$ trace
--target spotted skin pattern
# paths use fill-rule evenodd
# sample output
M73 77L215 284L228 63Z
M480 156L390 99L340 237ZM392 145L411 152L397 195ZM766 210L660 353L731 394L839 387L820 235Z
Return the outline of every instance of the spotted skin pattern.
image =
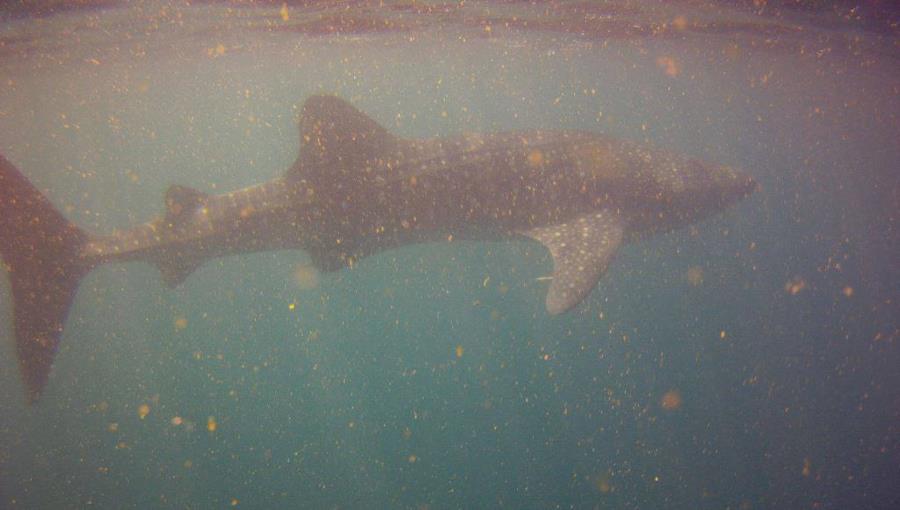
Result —
M590 294L622 243L699 221L733 204L754 191L754 181L725 166L702 162L679 154L593 133L574 131L524 131L464 134L445 138L413 139L399 138L345 101L332 96L313 96L304 103L300 117L300 149L298 159L282 177L243 189L217 195L174 184L165 195L163 215L148 222L103 236L90 235L71 223L9 162L0 156L0 253L12 284L17 353L29 400L35 400L44 389L79 280L93 268L106 263L145 261L158 267L166 284L177 286L207 260L227 255L285 249L305 249L321 271L337 271L381 251L435 240L535 240L548 248L555 264L546 299L547 312L558 315L577 306Z

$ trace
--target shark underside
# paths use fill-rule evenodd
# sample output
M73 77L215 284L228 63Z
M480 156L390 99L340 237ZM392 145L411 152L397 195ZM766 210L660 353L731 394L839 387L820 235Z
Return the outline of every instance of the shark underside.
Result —
M108 262L145 261L157 266L167 284L176 286L207 260L225 255L280 249L305 249L321 271L337 271L372 253L413 243L442 239L533 239L550 249L554 267L546 299L548 313L559 314L576 306L591 292L623 242L696 222L740 200L756 189L753 180L725 166L706 163L690 157L592 133L571 131L528 131L475 134L420 140L399 138L343 100L332 96L314 96L305 101L300 117L300 149L298 159L281 178L218 196L183 186L171 186L165 196L165 214L149 222L104 236L90 235L67 220L10 162L0 156L0 251L11 282L16 350L28 400L33 402L44 389L78 283L92 268Z

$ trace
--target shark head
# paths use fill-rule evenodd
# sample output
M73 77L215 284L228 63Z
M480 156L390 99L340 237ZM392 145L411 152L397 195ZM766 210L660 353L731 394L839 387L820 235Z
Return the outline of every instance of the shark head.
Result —
M652 232L663 232L679 228L700 221L723 211L740 201L755 191L758 186L751 177L730 166L713 163L684 155L637 146L633 152L629 152L624 159L629 170L626 174L630 176L627 197L631 204L625 206L637 208L635 228L640 231Z
M706 218L720 212L737 203L754 192L758 186L754 179L730 166L711 163L692 158L673 158L671 168L659 167L656 170L657 183L662 191L662 196L667 197L672 213L678 220L679 224L692 223Z
M646 145L609 139L604 136L591 136L572 145L571 155L578 173L583 176L598 206L605 204L625 215L633 233L655 233L668 231L699 221L724 210L751 194L758 186L752 178L729 166L712 163L669 151L656 149Z

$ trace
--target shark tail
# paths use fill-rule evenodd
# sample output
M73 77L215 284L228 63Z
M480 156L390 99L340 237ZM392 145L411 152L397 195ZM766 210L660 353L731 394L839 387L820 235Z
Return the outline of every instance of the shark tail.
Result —
M10 278L13 301L13 317L17 356L28 402L32 402L38 398L46 384L68 312L81 279L93 266L80 257L80 251L89 238L87 234L66 219L35 186L8 161L0 155L0 255Z

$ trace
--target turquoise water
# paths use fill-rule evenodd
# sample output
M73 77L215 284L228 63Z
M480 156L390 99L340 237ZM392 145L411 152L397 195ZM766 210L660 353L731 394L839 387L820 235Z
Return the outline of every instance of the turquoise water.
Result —
M340 95L402 137L513 129L584 129L661 146L742 168L761 184L761 190L732 209L691 227L624 247L589 299L569 314L551 317L543 310L550 256L539 244L461 242L418 245L380 254L312 282L296 274L309 260L302 252L267 253L211 260L174 291L165 287L155 268L139 263L102 266L84 279L73 307L46 391L37 403L26 405L15 356L8 283L0 277L0 370L0 508L895 508L900 502L895 476L900 455L898 351L898 82L896 16L876 9L700 8L686 4L389 4L388 8L230 4L104 3L91 9L7 11L0 29L0 150L74 222L98 234L147 220L163 211L163 193L174 182L217 193L272 179L291 165L299 144L295 120L304 98L321 92Z

